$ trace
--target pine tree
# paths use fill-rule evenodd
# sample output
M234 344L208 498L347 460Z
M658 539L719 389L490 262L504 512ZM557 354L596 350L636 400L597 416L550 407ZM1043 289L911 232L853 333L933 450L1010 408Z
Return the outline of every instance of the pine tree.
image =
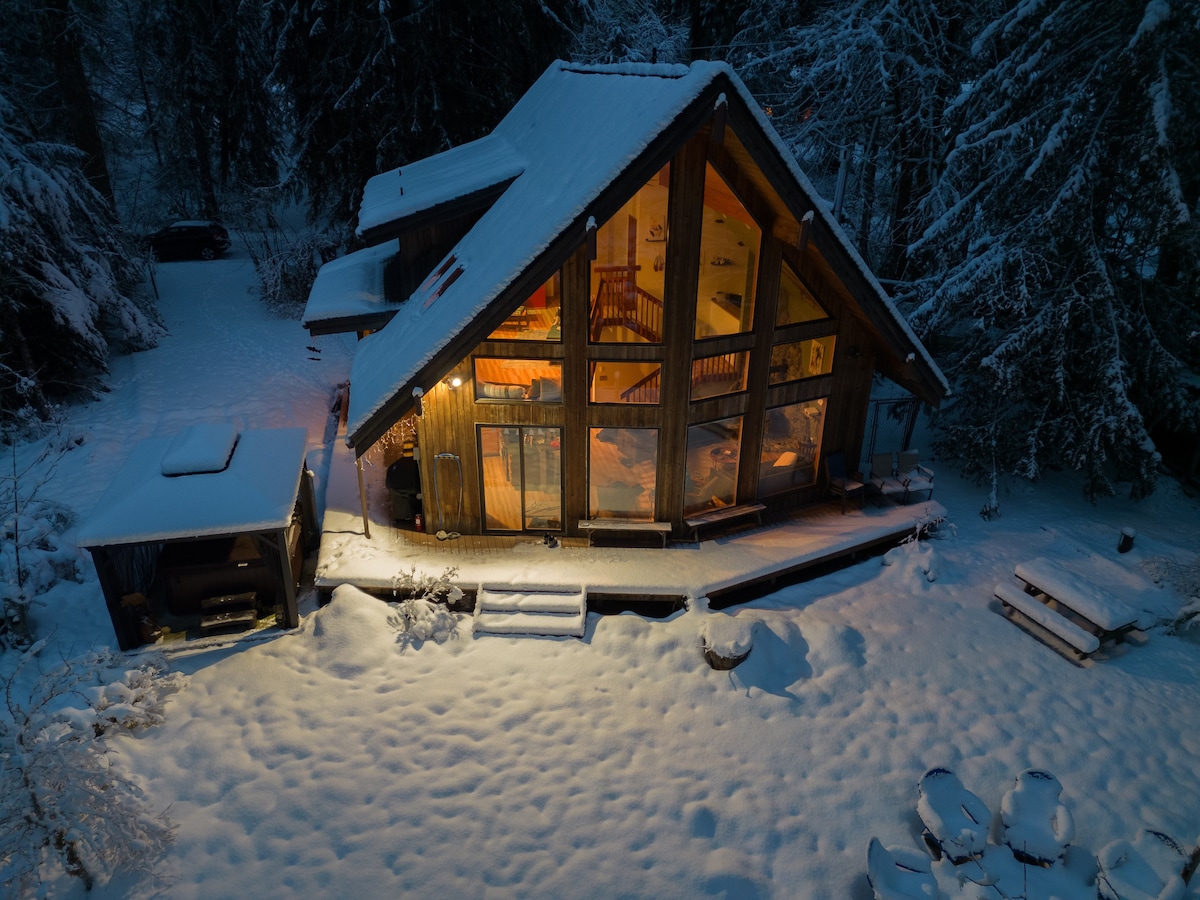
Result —
M84 173L84 154L68 145L37 141L26 124L30 117L0 94L0 423L6 426L48 420L53 401L91 390L107 366L110 350L152 347L163 330L156 313L142 293L140 260L123 241L124 235L111 208Z
M294 188L312 199L314 215L354 222L364 181L381 171L486 135L554 58L567 54L579 14L578 0L440 0L399 0L368 5L348 0L314 0L300 3L278 0L271 5L272 26L277 35L273 81L282 89L295 119Z
M1157 425L1194 434L1200 429L1200 409L1189 386L1200 366L1198 290L1200 286L1200 178L1196 164L1200 135L1200 71L1194 51L1200 30L1197 7L1170 7L1164 2L1049 3L1026 0L976 35L970 52L988 65L947 110L961 124L921 207L929 224L909 250L925 274L907 291L921 332L950 339L949 369L959 388L944 417L945 446L965 450L970 466L980 474L1008 471L1035 478L1049 465L1066 465L1085 474L1085 491L1091 498L1112 493L1118 481L1131 483L1133 497L1145 496L1154 486L1159 458L1149 432Z

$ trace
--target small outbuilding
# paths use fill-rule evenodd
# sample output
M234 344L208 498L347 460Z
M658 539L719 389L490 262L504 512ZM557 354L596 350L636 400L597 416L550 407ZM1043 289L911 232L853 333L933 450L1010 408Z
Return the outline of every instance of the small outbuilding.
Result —
M311 475L305 464L307 433L301 428L238 431L231 423L190 425L174 437L149 438L135 445L90 518L79 530L77 544L91 553L120 647L125 651L154 639L165 624L173 630L252 624L271 615L279 626L298 626L297 593L304 556L319 540Z

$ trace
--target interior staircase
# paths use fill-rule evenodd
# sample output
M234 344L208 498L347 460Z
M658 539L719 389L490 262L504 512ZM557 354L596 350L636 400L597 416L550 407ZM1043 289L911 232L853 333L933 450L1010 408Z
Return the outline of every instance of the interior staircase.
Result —
M576 587L541 589L523 589L518 587L505 586L501 587L482 587L477 593L474 617L474 633L482 634L565 636L581 637L585 634L586 616L586 592L581 588Z

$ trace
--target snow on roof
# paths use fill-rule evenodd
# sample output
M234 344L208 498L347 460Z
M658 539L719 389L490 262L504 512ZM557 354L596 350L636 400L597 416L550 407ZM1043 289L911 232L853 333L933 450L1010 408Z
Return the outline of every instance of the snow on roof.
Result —
M560 61L551 65L494 130L493 135L529 160L521 175L468 232L453 251L462 270L452 284L428 284L383 330L361 341L353 363L348 432L352 434L426 365L446 342L461 331L568 226L587 211L589 205L719 73L731 71L724 64L700 62L691 66L589 67L570 66Z
M559 61L551 65L494 130L492 138L528 161L522 172L458 244L439 268L443 275L427 280L385 328L361 341L353 362L347 434L353 436L394 396L413 380L441 349L465 328L566 229L589 213L589 207L719 75L729 79L806 194L819 196L740 79L725 62L698 61L690 65L648 65L582 66ZM820 215L884 305L949 391L947 382L827 209L819 209ZM435 189L435 196L464 193L461 185Z
M526 158L500 135L494 133L486 137L375 176L367 182L360 207L358 234L432 208L444 203L509 181L519 176L526 168Z
M306 328L317 322L342 318L376 314L399 306L399 302L388 302L384 295L383 284L383 269L386 262L399 253L399 241L394 239L335 259L320 268L309 295L302 321Z
M149 438L135 445L89 519L79 530L77 544L84 548L271 530L285 527L291 519L296 500L307 443L307 432L302 428L241 431L227 466L222 471L180 475L163 475L162 465L172 446L204 444L203 434L185 429L180 436Z

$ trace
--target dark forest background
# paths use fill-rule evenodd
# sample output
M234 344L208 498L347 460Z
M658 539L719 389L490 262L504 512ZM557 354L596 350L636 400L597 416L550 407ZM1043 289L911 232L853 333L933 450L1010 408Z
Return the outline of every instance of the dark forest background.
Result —
M53 420L63 404L102 388L109 355L152 345L163 332L148 286L144 235L175 217L218 218L244 237L263 280L264 297L297 304L321 263L352 248L358 196L369 176L488 133L551 61L685 63L698 58L725 60L738 72L953 383L955 394L934 417L941 453L992 484L1004 472L1035 478L1049 467L1078 469L1089 495L1150 492L1165 467L1196 473L1200 396L1200 0L650 0L180 0L5 0L0 45L0 419L8 436Z

